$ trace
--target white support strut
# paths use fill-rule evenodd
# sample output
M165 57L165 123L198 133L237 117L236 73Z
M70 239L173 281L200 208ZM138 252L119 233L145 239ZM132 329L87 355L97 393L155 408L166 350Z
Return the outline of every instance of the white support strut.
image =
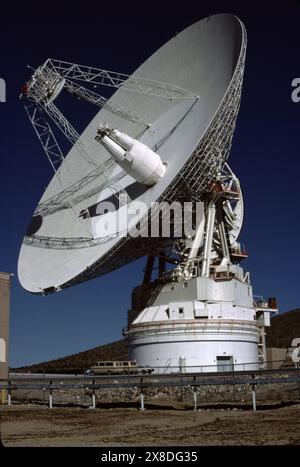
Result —
M211 204L208 208L208 214L207 218L205 238L204 251L204 256L202 264L201 276L204 277L209 277L210 262L212 250L212 243L214 230L214 226L216 213L216 209L215 204Z

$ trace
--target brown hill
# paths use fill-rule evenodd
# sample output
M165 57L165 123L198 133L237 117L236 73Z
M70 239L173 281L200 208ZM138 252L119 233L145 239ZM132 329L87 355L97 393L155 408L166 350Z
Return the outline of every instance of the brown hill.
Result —
M49 373L80 373L94 365L97 361L104 360L128 360L128 352L123 340L121 340L85 351L65 357L20 368L16 371L30 371L33 373L38 373L42 372Z
M294 338L300 338L300 309L296 309L288 312L277 315L272 318L271 323L271 327L267 329L267 347L273 347L286 348L290 346Z

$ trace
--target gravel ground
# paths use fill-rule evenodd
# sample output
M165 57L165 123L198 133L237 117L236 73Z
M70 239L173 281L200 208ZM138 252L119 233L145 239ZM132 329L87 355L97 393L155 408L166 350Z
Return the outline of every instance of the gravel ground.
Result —
M51 410L46 407L32 404L20 404L9 407L5 406L0 407L1 425L1 441L6 446L105 446L109 447L126 446L174 446L277 445L300 445L300 403L287 407L260 410L256 412L234 408L224 409L202 409L195 412L188 410L176 410L168 408L164 410L146 410L142 412L136 409L101 409L91 410L84 408L61 408L56 407Z

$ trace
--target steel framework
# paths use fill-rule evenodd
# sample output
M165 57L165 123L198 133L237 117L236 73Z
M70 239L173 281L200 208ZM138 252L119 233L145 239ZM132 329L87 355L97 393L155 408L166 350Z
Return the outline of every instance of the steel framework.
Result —
M43 66L47 67L64 78L71 80L84 81L82 82L91 83L96 86L100 85L115 88L121 87L129 91L145 94L161 98L174 99L190 98L194 99L199 97L195 93L174 85L167 83L117 72L76 64L55 59L48 59Z
M131 111L126 111L123 106L117 107L112 104L108 99L102 96L82 85L80 85L73 81L66 78L64 87L69 93L73 94L77 97L93 104L101 108L108 109L113 112L136 123L138 123L148 129L151 125L136 115Z

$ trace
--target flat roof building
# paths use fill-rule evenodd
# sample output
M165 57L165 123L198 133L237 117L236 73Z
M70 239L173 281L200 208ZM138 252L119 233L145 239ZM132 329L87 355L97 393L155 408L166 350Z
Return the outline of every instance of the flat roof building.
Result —
M11 274L9 273L0 272L0 379L8 379L8 355L9 333L9 322L10 300L10 284Z

